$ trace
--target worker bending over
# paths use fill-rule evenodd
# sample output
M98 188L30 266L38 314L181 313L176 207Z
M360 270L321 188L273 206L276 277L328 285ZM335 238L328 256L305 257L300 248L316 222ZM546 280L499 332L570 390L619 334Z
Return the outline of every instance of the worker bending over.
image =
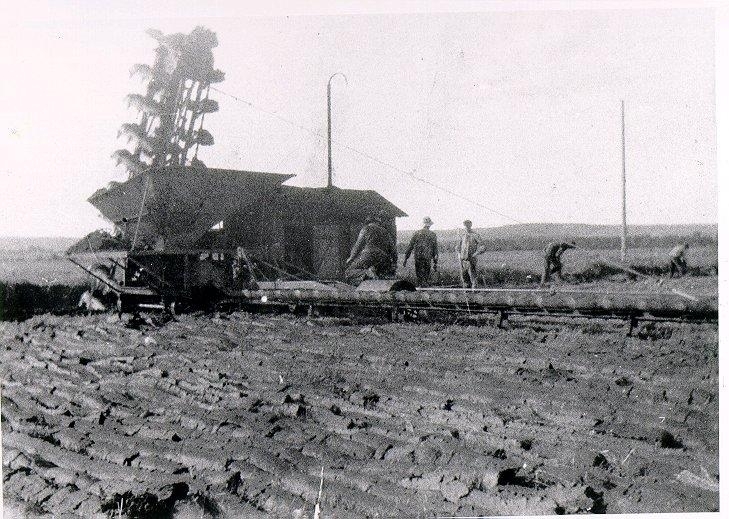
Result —
M438 247L436 234L429 229L433 224L431 218L426 216L423 220L423 228L415 232L411 239L405 254L403 265L405 267L410 256L414 251L414 259L417 282L418 286L427 286L428 284L431 272L431 267L437 271L438 257Z
M485 252L485 245L479 234L472 230L472 223L469 219L464 221L464 230L461 235L458 251L462 286L466 289L469 285L474 290L477 286L477 256Z
M689 247L688 243L675 246L670 252L670 272L669 277L674 277L674 274L678 274L678 277L685 275L688 269L686 258L686 252Z
M358 284L367 279L378 279L394 275L397 253L395 240L383 222L383 218L378 215L367 217L348 258L345 263L345 278L349 283Z
M541 285L545 285L550 279L551 275L556 273L559 279L563 281L561 257L565 250L576 248L576 243L573 241L568 243L564 242L559 242L551 243L545 248L544 265L544 269L541 281Z

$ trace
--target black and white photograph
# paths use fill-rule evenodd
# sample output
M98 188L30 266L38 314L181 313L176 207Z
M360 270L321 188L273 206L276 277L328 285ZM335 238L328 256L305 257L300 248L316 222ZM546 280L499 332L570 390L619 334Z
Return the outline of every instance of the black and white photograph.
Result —
M720 289L725 290L725 253L719 245L729 112L725 48L729 48L729 7L721 2L536 1L266 2L36 0L0 3L0 245L0 360L2 487L0 506L4 518L212 519L468 518L606 514L688 514L719 518L721 487L720 395L727 399L720 363Z

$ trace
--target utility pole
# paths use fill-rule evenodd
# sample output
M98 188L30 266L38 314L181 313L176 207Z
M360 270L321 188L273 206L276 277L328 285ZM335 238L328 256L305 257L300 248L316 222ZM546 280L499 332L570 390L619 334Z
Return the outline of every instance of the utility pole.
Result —
M327 115L328 119L327 130L328 165L327 188L333 187L332 168L331 139L331 84L332 80L335 76L340 75L344 78L346 85L348 80L344 74L338 72L331 75L328 81L327 88Z
M622 137L622 226L621 249L621 261L626 261L627 236L626 198L626 169L625 146L625 109L624 100L621 100L621 115Z

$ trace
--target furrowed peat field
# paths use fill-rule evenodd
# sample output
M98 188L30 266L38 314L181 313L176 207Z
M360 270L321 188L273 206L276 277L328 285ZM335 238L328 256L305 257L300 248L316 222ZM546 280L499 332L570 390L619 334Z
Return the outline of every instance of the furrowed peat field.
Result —
M322 471L321 517L433 517L437 515L471 515L718 511L718 332L713 325L665 324L642 327L634 337L625 337L625 323L597 320L510 319L510 329L447 323L415 324L233 313L225 315L186 314L162 325L132 325L114 316L36 316L20 323L0 322L2 386L3 477L6 507L28 516L199 517L313 517Z
M718 510L718 333L715 325L649 324L627 339L625 323L600 320L510 319L510 329L501 330L465 319L450 323L397 324L357 319L314 319L234 313L218 315L189 314L163 324L151 321L137 325L108 314L89 316L37 315L22 322L0 322L0 366L2 381L3 480L6 514L31 517L312 517L321 481L321 517L433 517L437 515L474 515L707 511ZM644 291L677 289L696 295L717 293L716 249L695 248L689 260L696 274L657 285L657 278L629 280L624 275L594 268L593 258L580 252L564 258L568 281L561 288ZM24 290L59 298L72 308L83 278L56 253L31 258L17 250L0 261L0 282L31 282ZM539 251L494 251L481 257L483 282L497 286L536 284L525 277L540 272ZM458 283L457 264L442 256L440 283ZM649 267L662 263L649 249L632 252L631 264ZM411 263L400 275L413 275Z

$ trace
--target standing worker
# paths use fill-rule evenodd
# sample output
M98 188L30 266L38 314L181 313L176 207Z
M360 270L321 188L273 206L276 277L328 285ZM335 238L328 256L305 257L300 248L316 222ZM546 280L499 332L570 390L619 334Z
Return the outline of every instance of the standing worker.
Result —
M677 273L679 277L685 275L688 269L686 258L686 252L689 247L688 243L675 246L670 252L670 272L669 277L672 278Z
M411 239L404 258L403 267L405 267L410 256L414 251L414 258L417 281L418 286L427 286L430 277L431 267L437 271L438 255L438 247L436 234L429 228L434 224L430 217L426 216L423 220L423 228L415 232Z
M461 281L464 288L470 286L474 290L477 286L477 256L485 252L485 245L479 234L472 230L472 222L466 219L463 223L465 228L461 236L458 251L460 266Z
M568 243L564 242L559 242L551 243L545 248L544 263L544 269L541 281L542 287L550 280L551 274L556 273L559 279L563 281L561 257L565 250L576 248L576 243L573 241Z
M377 279L391 275L393 271L392 257L396 252L395 244L390 233L376 216L368 216L345 263L345 278L348 282L357 284L366 279Z

